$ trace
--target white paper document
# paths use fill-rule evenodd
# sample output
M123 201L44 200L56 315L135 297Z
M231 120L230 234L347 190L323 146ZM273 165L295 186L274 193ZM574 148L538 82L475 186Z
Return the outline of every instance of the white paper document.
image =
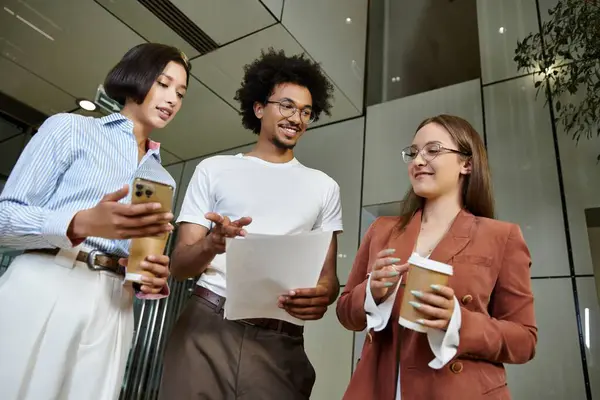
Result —
M270 318L282 320L298 325L303 325L303 321L293 317L284 310L278 307L278 299L280 295L287 294L290 290L316 287L332 238L332 232L313 231L307 233L284 235L247 234L244 238L226 239L226 290L225 317L230 320L254 318Z

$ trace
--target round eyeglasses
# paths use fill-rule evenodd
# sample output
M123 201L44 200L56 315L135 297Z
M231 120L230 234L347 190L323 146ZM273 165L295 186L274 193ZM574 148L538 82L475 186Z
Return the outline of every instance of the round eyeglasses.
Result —
M309 108L304 108L300 110L298 108L294 102L290 100L272 101L267 100L266 103L269 104L278 104L279 111L282 116L286 118L290 118L294 116L298 111L300 114L300 118L303 123L308 125L315 121L315 117L314 112Z
M434 159L439 155L445 153L453 153L462 155L468 157L471 155L454 149L444 148L441 144L437 143L429 143L420 150L415 146L411 146L407 147L402 150L402 155L403 161L407 164L411 162L420 154L421 154L424 160L428 162L432 161Z

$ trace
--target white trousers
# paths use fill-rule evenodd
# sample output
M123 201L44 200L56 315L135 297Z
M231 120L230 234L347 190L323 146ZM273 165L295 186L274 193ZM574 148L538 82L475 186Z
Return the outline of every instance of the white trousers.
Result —
M121 278L108 272L90 271L84 263L76 262L72 268L59 265L54 256L30 253L18 256L0 279L0 400L117 400L120 391L133 335L133 293L131 287L123 286Z

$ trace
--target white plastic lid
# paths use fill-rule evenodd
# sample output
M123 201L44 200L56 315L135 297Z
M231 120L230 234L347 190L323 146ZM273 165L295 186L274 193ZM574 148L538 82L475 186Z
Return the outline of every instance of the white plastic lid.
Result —
M420 256L418 253L413 253L409 259L408 263L416 266L434 271L448 275L453 275L453 267L449 265Z

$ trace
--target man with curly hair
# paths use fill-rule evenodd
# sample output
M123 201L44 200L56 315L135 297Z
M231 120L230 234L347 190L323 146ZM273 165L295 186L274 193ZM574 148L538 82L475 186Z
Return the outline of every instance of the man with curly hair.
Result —
M243 236L248 232L264 234L289 234L319 230L335 232L317 286L313 288L300 288L274 300L291 315L304 321L320 319L338 296L339 284L336 272L337 234L343 230L339 185L323 172L303 166L294 156L293 149L310 124L318 120L322 113L330 115L333 88L318 64L303 55L289 57L282 52L271 49L246 67L242 85L235 95L240 104L243 126L258 135L258 141L252 150L245 154L215 156L204 160L197 166L188 188L178 220L180 224L177 243L172 255L171 273L177 280L200 276L192 296L174 328L167 345L160 396L164 400L201 398L215 400L243 399L278 400L309 399L315 380L315 372L304 350L303 327L279 320L265 319L230 321L223 314L226 292L225 238ZM286 260L282 258L280 267L285 268Z

